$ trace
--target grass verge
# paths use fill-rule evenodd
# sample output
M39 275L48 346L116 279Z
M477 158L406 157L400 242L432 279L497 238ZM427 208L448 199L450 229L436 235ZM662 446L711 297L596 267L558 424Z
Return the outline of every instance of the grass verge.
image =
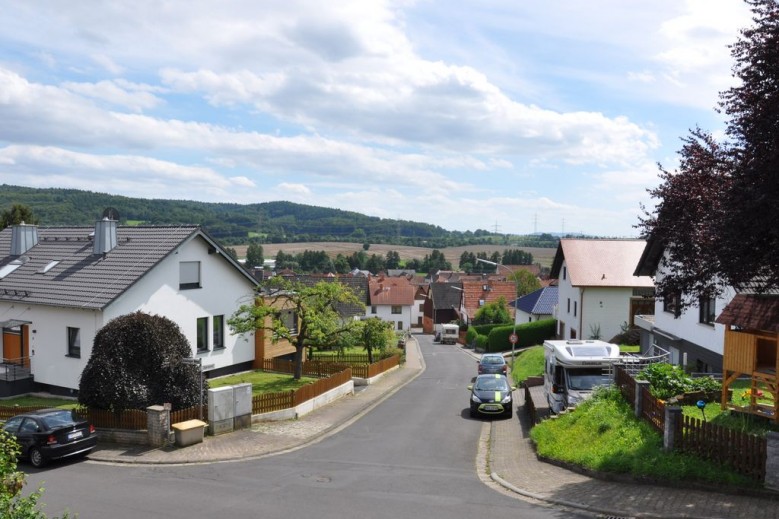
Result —
M727 468L687 454L663 451L663 437L647 423L637 419L617 389L610 388L599 391L573 411L543 422L531 429L531 437L536 444L539 455L581 466L590 470L629 475L661 481L689 481L712 484L722 484L746 488L759 488L758 484L738 474Z

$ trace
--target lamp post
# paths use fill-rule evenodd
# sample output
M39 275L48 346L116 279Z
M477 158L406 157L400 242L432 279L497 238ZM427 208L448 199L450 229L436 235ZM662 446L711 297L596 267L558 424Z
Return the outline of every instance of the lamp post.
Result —
M481 258L476 258L476 261L489 265L496 266L496 273L499 267L506 269L513 277L513 271L507 267L505 265ZM515 276L514 278L515 290L514 304L515 308L514 323L514 328L516 331L516 324L518 305L518 282ZM515 354L515 343L517 342L512 340L512 349L511 366L513 371L514 356Z

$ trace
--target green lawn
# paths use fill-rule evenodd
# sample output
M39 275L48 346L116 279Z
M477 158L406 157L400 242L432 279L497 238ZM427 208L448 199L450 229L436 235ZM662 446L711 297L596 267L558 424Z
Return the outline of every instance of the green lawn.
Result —
M77 400L49 397L27 396L21 396L0 400L0 406L7 407L19 406L26 407L33 407L37 406L43 408L54 408L69 409L76 408L78 404Z
M252 396L267 393L288 391L297 389L307 384L314 382L317 378L305 376L298 380L293 379L291 374L272 373L261 371L252 371L211 379L208 382L209 388L213 388L244 383L252 383Z

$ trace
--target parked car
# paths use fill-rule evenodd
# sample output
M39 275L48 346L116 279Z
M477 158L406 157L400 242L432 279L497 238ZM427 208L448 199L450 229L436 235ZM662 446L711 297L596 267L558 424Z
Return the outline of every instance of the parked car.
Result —
M501 374L485 374L476 376L474 383L468 386L471 392L470 403L470 416L474 418L481 414L486 415L501 415L511 419L513 412L513 403L512 392L515 388L510 385L506 376Z
M484 354L478 362L478 374L501 374L506 375L508 371L508 367L504 357L500 354Z
M73 411L60 409L45 409L17 415L7 420L3 426L3 430L15 436L21 448L21 456L28 459L31 464L36 467L41 467L51 460L74 456L85 456L97 445L98 437L94 426L76 415Z

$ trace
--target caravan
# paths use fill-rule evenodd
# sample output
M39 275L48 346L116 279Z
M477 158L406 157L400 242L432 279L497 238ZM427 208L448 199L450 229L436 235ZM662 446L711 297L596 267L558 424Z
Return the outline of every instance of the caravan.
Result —
M544 389L551 411L557 414L570 406L574 406L590 395L595 386L611 384L611 365L620 361L620 351L618 345L598 340L546 340L544 344L545 357L544 376Z

